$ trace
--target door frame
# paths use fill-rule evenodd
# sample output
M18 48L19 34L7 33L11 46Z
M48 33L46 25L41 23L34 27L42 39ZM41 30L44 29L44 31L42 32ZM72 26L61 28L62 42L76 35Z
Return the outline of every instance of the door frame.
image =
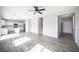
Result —
M73 33L73 37L75 41L75 14L76 13L72 12L73 16L71 17L73 17L72 22L73 20L73 25L71 26L74 26ZM61 34L59 34L59 22L61 19L60 18L62 17L59 17L63 15L59 15L58 16L58 38L59 38ZM61 32L62 34L62 30L61 28ZM62 14L64 15L66 14ZM69 13L68 12L68 14L69 14ZM63 23L62 22L62 24L63 24ZM61 26L62 26L62 25L61 24Z

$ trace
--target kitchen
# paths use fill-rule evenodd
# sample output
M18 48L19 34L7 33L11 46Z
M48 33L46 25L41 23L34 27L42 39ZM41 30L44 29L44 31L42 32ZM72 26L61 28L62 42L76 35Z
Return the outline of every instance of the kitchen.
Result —
M14 33L18 33L25 32L25 25L24 27L25 23L25 20L20 21L16 20L12 19L14 20L5 19L1 17L0 18L0 36L1 36Z

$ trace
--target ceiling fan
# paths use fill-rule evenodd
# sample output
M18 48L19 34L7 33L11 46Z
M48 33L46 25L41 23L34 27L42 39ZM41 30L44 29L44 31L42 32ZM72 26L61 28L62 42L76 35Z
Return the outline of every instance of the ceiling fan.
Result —
M33 6L34 8L34 10L27 10L30 11L36 11L32 14L40 13L41 14L43 13L40 11L45 11L44 7L43 9L39 9L39 7L37 6Z

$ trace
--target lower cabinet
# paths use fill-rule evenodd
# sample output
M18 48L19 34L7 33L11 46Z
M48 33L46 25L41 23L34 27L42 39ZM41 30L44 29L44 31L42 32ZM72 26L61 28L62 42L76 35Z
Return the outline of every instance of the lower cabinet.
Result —
M8 34L8 29L4 28L5 29L1 29L1 35L5 35Z
M16 33L20 33L20 28L15 28L14 31Z

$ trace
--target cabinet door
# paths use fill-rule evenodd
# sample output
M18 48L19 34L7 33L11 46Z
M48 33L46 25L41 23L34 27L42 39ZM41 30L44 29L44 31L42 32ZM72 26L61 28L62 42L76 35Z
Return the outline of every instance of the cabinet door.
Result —
M0 20L0 26L5 25L5 20Z
M8 30L6 29L0 29L2 30L1 33L1 34L5 35L3 34L8 34Z
M5 20L2 20L2 25L5 25Z

